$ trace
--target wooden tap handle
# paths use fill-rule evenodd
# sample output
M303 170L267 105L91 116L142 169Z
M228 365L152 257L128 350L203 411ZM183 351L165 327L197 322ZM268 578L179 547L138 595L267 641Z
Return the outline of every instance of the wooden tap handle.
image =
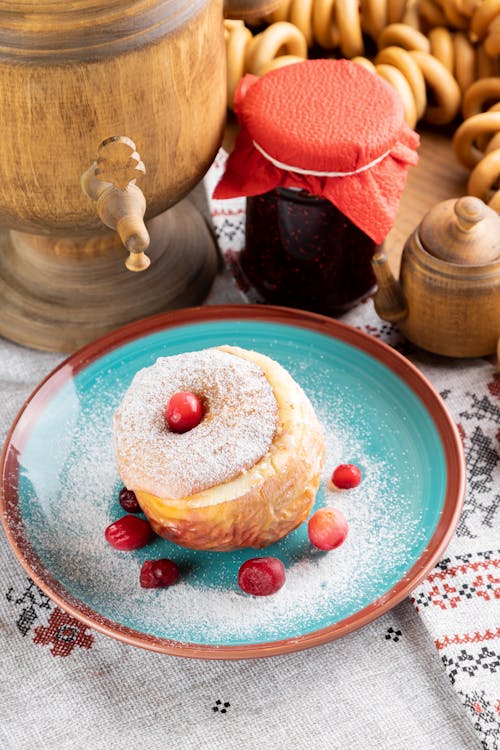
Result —
M113 136L106 139L99 145L95 171L97 179L110 183L120 189L126 189L129 184L135 184L136 179L143 176L146 171L145 167L136 149L134 142L126 136Z
M146 201L141 189L136 184L136 180L145 174L145 168L132 140L125 136L113 136L103 141L99 146L97 159L82 177L82 187L85 193L96 202L97 213L105 225L117 231L129 255L124 265L131 271L142 271L149 267L150 259L144 254L150 243L149 235L143 220L146 208Z

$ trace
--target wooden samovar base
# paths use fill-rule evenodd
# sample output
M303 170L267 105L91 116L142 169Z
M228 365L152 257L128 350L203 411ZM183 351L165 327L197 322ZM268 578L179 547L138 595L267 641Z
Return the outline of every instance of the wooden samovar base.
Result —
M0 320L0 335L26 346L44 350L68 353L124 324L145 316L172 309L200 303L209 291L218 267L219 258L212 232L200 211L189 199L185 199L146 223L152 241L148 250L152 265L144 273L133 273L123 265L128 254L116 233L103 234L92 238L58 238L5 230L0 231L0 298L2 305Z

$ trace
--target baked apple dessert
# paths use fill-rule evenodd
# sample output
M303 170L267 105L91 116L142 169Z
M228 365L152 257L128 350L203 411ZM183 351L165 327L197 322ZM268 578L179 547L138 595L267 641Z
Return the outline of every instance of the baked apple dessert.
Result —
M125 486L134 492L144 513L157 534L185 547L207 550L230 550L245 547L266 547L289 533L306 519L312 507L319 483L325 455L324 441L321 428L308 397L287 371L273 359L257 352L232 346L222 346L157 359L156 364L138 371L114 416L113 429L118 468Z

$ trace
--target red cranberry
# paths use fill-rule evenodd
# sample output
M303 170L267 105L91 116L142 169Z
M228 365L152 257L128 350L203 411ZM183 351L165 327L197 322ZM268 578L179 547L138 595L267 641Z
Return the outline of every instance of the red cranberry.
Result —
M139 513L141 510L135 494L133 491L123 487L119 494L119 502L123 509L129 513Z
M158 588L167 587L174 584L177 580L179 575L179 569L176 563L169 559L165 559L147 560L143 562L140 573L140 585L144 588Z
M257 596L265 596L276 593L285 584L285 567L281 560L273 557L262 557L250 559L243 563L240 568L238 574L238 583L240 587L245 593Z
M141 518L133 515L126 515L107 526L105 533L105 537L109 544L116 549L128 551L138 549L146 545L150 540L152 536L152 530L147 520Z
M183 433L192 429L200 423L203 415L203 409L201 401L197 395L193 393L185 391L181 391L172 395L167 405L165 413L165 420L170 430L179 433Z
M328 508L321 508L315 512L308 522L308 533L311 543L320 550L332 550L340 546L344 541L348 532L348 524L346 518L340 510Z
M355 464L341 464L336 467L332 475L332 482L337 489L351 489L357 487L360 483L362 479L362 475L360 470Z

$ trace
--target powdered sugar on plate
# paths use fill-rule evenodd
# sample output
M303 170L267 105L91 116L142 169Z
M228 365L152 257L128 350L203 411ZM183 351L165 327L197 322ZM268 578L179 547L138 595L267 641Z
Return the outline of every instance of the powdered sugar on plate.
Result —
M105 543L104 528L123 513L116 499L121 485L115 463L111 425L113 412L125 387L118 383L103 396L103 383L96 379L79 409L69 409L77 418L55 439L54 454L65 457L53 481L40 481L30 469L30 447L26 448L23 501L31 505L26 522L29 538L45 565L70 593L100 614L123 626L180 642L216 645L265 642L303 635L344 619L381 596L408 571L425 545L425 534L420 523L419 497L413 498L406 485L414 469L411 454L405 458L404 440L400 449L397 438L385 444L384 454L372 451L373 428L363 422L362 409L354 413L341 390L334 396L322 393L323 374L319 372L316 381L309 371L305 387L325 431L326 461L316 507L327 504L342 510L349 521L349 534L343 546L329 553L316 552L309 543L305 524L269 549L207 554L183 549L159 538L147 547L132 553L118 552ZM272 597L248 597L237 589L237 568L246 558L270 554L282 558L288 571L285 586ZM180 564L182 576L176 585L164 590L142 590L139 585L139 572L143 559L169 556ZM330 486L330 476L337 463L354 462L363 470L363 481L355 490L337 491ZM391 421L391 414L381 417L381 441ZM393 471L396 449L398 466L406 466L407 471ZM92 408L97 400L100 408Z

